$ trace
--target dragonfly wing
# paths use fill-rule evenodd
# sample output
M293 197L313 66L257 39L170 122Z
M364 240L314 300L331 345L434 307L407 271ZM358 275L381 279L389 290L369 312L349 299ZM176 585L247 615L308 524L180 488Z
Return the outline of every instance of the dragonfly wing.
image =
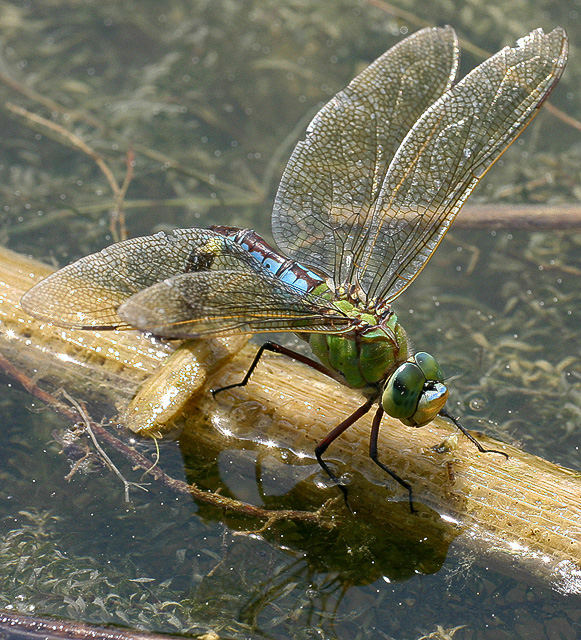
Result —
M156 284L136 294L123 303L119 309L119 316L130 325L164 338L189 338L212 334L255 333L283 331L328 332L341 332L351 324L351 319L343 315L323 298L307 294L283 282L265 270L253 270L202 271L178 275Z
M89 329L106 328L126 328L127 324L117 313L119 306L136 293L170 277L184 273L208 270L240 269L247 270L260 267L259 263L245 250L224 236L211 231L193 228L180 230L127 240L110 246L100 252L86 256L49 276L26 293L21 301L21 306L31 315L64 327Z
M313 266L334 279L336 285L349 281L365 242L373 207L391 160L402 140L421 114L449 88L456 72L458 52L456 37L452 27L423 29L397 44L374 62L319 111L307 129L306 138L297 144L284 172L275 201L272 220L273 234L278 246L297 261Z
M366 253L357 279L368 294L389 301L397 297L419 273L434 252L465 201L485 173L532 119L562 74L567 59L567 39L564 30L558 28L546 35L539 29L518 41L515 48L505 48L481 64L445 94L419 119L400 146L390 166L375 206Z

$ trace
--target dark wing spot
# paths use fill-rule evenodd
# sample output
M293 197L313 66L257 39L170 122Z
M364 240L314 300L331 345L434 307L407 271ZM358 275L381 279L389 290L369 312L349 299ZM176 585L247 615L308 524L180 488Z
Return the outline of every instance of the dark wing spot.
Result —
M185 264L184 271L186 273L193 272L206 271L210 269L216 257L214 253L210 252L199 251L199 248L195 248L191 252L188 257Z

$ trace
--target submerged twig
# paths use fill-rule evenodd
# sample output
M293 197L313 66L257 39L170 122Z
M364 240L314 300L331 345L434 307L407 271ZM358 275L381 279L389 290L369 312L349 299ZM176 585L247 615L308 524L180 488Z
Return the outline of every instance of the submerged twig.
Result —
M89 436L92 441L95 448L108 467L121 481L124 487L125 502L130 502L129 493L129 487L134 486L147 492L147 489L138 483L131 482L126 479L118 468L103 449L97 439L91 427L91 421L84 406L63 390L62 394L67 400L76 410L80 416L83 422L83 428Z
M79 137L62 126L37 114L17 105L7 102L5 105L7 109L13 113L22 117L33 123L40 125L58 134L67 141L75 148L83 152L95 162L105 177L112 191L116 194L120 191L117 181L112 172L101 155L95 151Z
M528 204L516 205L466 205L455 222L455 228L490 228L550 230L581 228L581 205L576 203L553 205L532 205ZM258 194L248 193L247 197L230 197L219 200L211 197L193 196L155 200L124 200L124 211L129 211L134 209L184 207L235 207L259 204L264 199ZM41 217L32 218L10 229L10 237L20 236L49 226L55 223L81 214L86 215L94 214L111 208L111 201L81 206L74 209L64 209L52 211Z
M0 71L0 81L12 89L24 96L44 106L52 112L62 114L72 121L83 121L87 124L97 129L104 129L103 125L95 118L88 113L75 110L68 109L54 100L44 95L39 93L30 87L24 84L19 82L4 72Z
M134 174L135 158L134 152L131 148L127 153L126 172L124 180L118 191L114 193L115 199L115 203L110 218L110 230L113 238L119 240L125 240L128 236L126 226L126 220L124 210L124 199Z
M74 148L82 152L94 161L106 179L114 197L114 204L110 216L110 223L113 239L117 241L125 238L126 234L123 211L123 203L126 192L133 175L133 166L134 160L132 152L128 152L127 170L123 184L120 186L112 171L103 157L92 148L78 136L61 125L17 105L6 101L5 106L11 112L24 118L30 122L41 126L57 134L66 141Z
M131 462L134 467L148 472L153 479L178 494L189 495L198 501L246 516L266 520L269 525L281 520L295 520L310 523L325 528L333 528L337 523L324 516L326 504L315 512L286 509L276 510L265 509L212 492L203 490L194 485L174 478L165 473L159 466L152 466L150 460L116 437L101 425L90 419L85 411L80 411L73 400L73 409L59 401L56 397L42 389L25 374L0 354L0 368L7 374L14 378L30 393L70 420L75 422L80 415L90 426L91 432L101 440L106 442Z
M3 638L18 638L22 640L54 640L58 639L67 640L169 640L172 636L147 633L137 630L98 626L70 620L55 619L25 615L11 611L0 610L0 633Z
M548 230L581 228L581 205L576 203L550 205L552 204L536 205L524 204L520 205L512 204L468 205L460 213L455 223L455 228L487 228Z
M563 111L551 103L547 101L544 105L545 109L551 113L566 124L576 129L581 131L581 122Z

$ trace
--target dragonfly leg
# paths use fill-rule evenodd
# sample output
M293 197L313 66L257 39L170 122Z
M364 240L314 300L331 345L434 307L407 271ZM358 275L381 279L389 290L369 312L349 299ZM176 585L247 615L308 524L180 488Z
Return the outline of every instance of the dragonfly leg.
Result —
M450 414L444 409L441 409L438 415L446 418L453 422L456 427L472 442L474 443L478 450L482 453L496 453L505 456L506 459L509 459L509 455L502 451L493 449L486 449L479 443L477 439L468 432L465 427L463 427L459 420Z
M373 420L370 438L369 450L369 454L371 458L378 466L395 480L408 491L410 512L413 513L417 511L413 505L413 497L411 485L390 469L378 459L378 439L379 429L384 412L383 406L379 405Z
M246 385L250 379L264 352L269 351L285 355L298 361L331 377L335 377L328 369L318 362L309 357L278 344L270 341L260 346L250 366L243 379L239 382L215 389L210 390L214 397L219 393L233 388L242 387Z
M367 413L376 400L376 397L371 397L353 413L339 424L319 443L315 449L315 455L318 462L321 467L336 485L342 493L344 498L345 503L350 512L353 513L348 501L348 491L346 486L341 483L338 477L334 474L326 463L322 458L323 454L334 440L338 437L361 417Z

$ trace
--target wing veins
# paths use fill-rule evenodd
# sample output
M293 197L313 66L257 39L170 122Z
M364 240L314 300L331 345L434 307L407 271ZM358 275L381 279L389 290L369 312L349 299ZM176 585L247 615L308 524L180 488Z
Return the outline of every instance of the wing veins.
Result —
M504 49L474 70L429 108L409 132L390 164L379 199L374 208L373 232L369 239L363 266L356 276L369 297L376 296L389 302L402 292L406 286L391 291L396 282L412 282L431 257L465 201L489 169L532 120L562 73L566 59L566 34L559 27L548 35L538 30L519 40L516 47ZM443 164L441 173L448 181L447 187L438 176L439 159L427 162L436 151L442 154L446 144L452 145L449 157L441 156L454 164ZM390 175L397 178L395 185L389 185ZM460 126L456 125L454 118L457 108ZM487 95L488 86L495 89L493 95ZM480 109L476 122L474 109L477 105ZM430 145L430 155L422 158ZM473 123L467 126L463 121L468 119ZM440 134L444 135L442 141L437 141ZM466 149L471 155L462 156ZM402 160L405 166L398 170ZM489 126L492 137L486 132ZM428 124L429 133L423 129Z

